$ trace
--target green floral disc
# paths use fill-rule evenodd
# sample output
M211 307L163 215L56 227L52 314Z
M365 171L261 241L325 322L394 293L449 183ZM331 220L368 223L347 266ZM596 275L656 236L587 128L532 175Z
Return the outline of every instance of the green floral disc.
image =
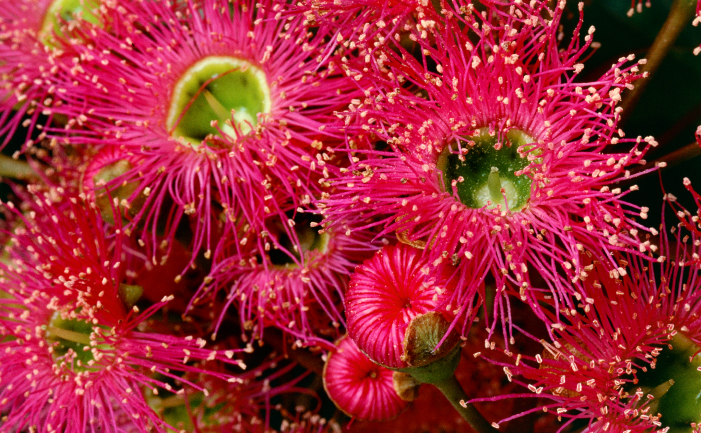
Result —
M228 136L236 138L238 134L232 123L232 110L234 110L233 121L241 134L246 135L257 122L257 114L270 112L271 108L270 92L265 74L261 70L238 58L221 56L209 56L192 65L179 80L174 88L166 124L172 136L182 139L193 144L200 144L209 135L219 135L217 129L212 126L212 121L217 121L219 128Z
M85 321L74 319L63 319L57 312L52 318L49 324L45 328L47 341L53 348L52 357L56 360L70 364L72 360L64 357L71 351L75 354L73 360L73 370L80 372L88 370L92 370L91 363L94 359L92 349L90 336L93 332L93 326ZM97 344L97 348L105 349L109 347L107 344ZM96 341L100 342L100 337Z
M531 179L527 176L514 174L531 163L525 155L526 147L519 154L519 148L535 141L521 130L512 129L507 132L504 139L500 144L498 135L490 135L488 128L481 128L478 135L466 137L460 153L457 143L446 146L437 161L437 168L442 171L445 191L452 192L452 182L455 181L458 195L462 203L471 208L493 208L499 205L503 208L507 207L512 211L522 210L528 202L531 192ZM506 204L503 200L506 195Z
M657 358L656 367L638 375L639 381L638 385L647 393L651 394L655 397L651 404L650 415L661 414L660 421L663 427L669 427L669 433L689 433L693 431L692 424L701 424L701 370L701 357L698 353L699 347L679 332L671 341L672 349L664 348Z
M82 19L93 24L98 24L99 20L95 14L101 3L97 0L54 0L48 8L44 17L39 33L40 40L47 46L53 46L52 40L54 32L58 35L62 35L62 20L68 22L73 20L81 13Z

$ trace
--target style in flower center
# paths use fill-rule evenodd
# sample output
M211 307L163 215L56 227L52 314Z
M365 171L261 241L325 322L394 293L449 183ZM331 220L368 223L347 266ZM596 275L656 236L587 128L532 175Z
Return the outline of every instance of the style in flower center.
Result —
M257 123L259 113L268 113L271 109L270 92L265 74L258 68L244 60L233 57L221 56L210 56L199 61L189 68L178 81L173 91L166 124L170 135L193 144L199 144L210 135L220 135L219 131L232 138L247 134Z
M528 149L527 144L535 142L532 138L518 129L511 129L505 135L491 134L487 128L481 128L475 136L466 137L466 142L461 143L460 147L455 143L447 145L437 160L437 167L442 173L445 191L452 192L454 183L461 203L471 208L494 208L498 205L513 211L520 211L526 206L531 193L531 179L520 172L532 162L525 156Z
M701 370L701 355L697 352L701 349L684 335L679 332L670 342L672 349L665 347L657 358L655 368L638 374L639 383L635 386L633 390L639 386L647 393L655 397L651 403L650 414L661 414L662 427L669 427L669 433L691 433L694 425L701 423Z
M293 254L295 258L299 260L309 252L315 251L321 254L327 253L330 239L329 234L325 233L320 234L318 228L312 227L312 223L317 222L318 218L312 217L306 214L297 214L293 220L295 224L294 228L298 243L294 242L282 227L279 227L278 242L282 248ZM274 265L282 267L295 267L296 263L290 255L279 249L274 249L269 252L269 258Z
M94 24L98 24L99 20L96 16L96 11L100 4L98 0L54 0L47 9L39 33L40 40L47 46L52 46L51 42L54 32L58 35L62 35L61 25L65 22L73 21L80 14L83 20Z
M94 333L94 326L85 321L77 319L65 319L61 318L59 313L55 313L49 323L45 328L47 341L53 349L52 355L55 362L64 363L73 366L73 370L79 372L90 370L96 355L93 354L90 335ZM99 344L94 347L104 348L108 346L103 344ZM100 338L94 340L99 343Z

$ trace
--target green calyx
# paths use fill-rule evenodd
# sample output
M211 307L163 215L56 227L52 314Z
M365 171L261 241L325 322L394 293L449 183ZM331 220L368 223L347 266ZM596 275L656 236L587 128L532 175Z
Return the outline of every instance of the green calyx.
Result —
M452 192L454 183L461 203L471 208L494 208L498 206L513 211L520 211L527 205L531 192L531 180L528 176L515 174L528 166L532 162L525 156L529 149L528 144L535 142L532 138L518 129L511 129L505 135L491 134L487 128L477 130L477 135L467 137L460 147L455 143L446 146L437 161L437 168L442 172L445 191Z
M46 46L53 47L53 41L54 34L61 36L63 33L61 28L64 22L69 22L75 20L79 15L84 21L96 24L100 23L97 14L97 10L100 4L99 0L56 0L51 3L46 12L39 32L39 38Z
M46 339L53 349L52 354L54 360L61 363L72 364L73 370L79 372L86 371L92 371L94 358L93 352L93 348L107 349L109 345L100 343L101 338L98 333L95 338L90 336L94 333L94 326L86 321L77 319L63 319L57 312L45 327L46 335Z
M420 384L425 383L434 385L441 391L452 405L476 432L498 432L468 401L468 397L455 376L455 371L461 359L461 352L460 338L456 332L450 329L450 322L444 318L442 314L434 311L415 317L410 323L405 333L402 360L407 363L409 367L396 370L402 373L407 373L411 378L397 374L393 374L393 385L395 390L402 399L411 400L415 398Z
M130 309L136 304L143 294L144 290L142 286L136 285L130 285L122 283L118 287L118 294L120 298L126 309Z
M445 334L449 332L450 324L440 313L430 312L414 318L407 328L404 339L402 360L407 363L408 367L396 370L411 375L417 382L434 384L442 382L453 376L459 362L461 354L458 335L453 331L444 339Z
M701 355L698 355L699 347L683 334L677 333L670 342L672 349L664 348L657 358L655 368L638 375L639 383L643 391L654 396L650 406L650 414L661 414L660 421L663 427L669 427L669 433L690 433L694 430L691 424L698 425L701 421L701 370Z
M166 124L171 136L181 139L192 144L199 144L211 135L220 135L218 128L227 136L234 138L248 133L257 124L258 114L271 112L270 91L265 74L258 68L245 61L234 57L220 56L209 56L192 65L178 81L173 91Z

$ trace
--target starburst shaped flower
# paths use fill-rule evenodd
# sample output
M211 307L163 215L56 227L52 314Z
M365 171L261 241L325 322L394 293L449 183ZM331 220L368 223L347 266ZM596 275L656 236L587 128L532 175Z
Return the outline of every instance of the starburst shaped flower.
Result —
M206 342L200 338L174 334L172 330L165 333L149 332L151 316L168 302L168 298L149 306L143 312L134 306L143 288L129 284L122 261L123 231L108 237L103 233L104 224L95 208L76 198L55 204L44 195L36 195L33 207L17 228L6 251L8 260L1 264L0 333L3 358L0 368L0 408L3 431L81 432L94 428L117 433L125 423L136 427L137 431L166 431L166 427L145 400L144 388L158 394L158 389L177 392L168 380L178 380L183 386L206 392L201 386L178 377L178 372L210 374L225 380L234 378L234 374L209 370L192 362L210 360L236 365L240 362L231 358L240 348L219 352L204 348Z
M354 104L346 119L350 131L371 131L389 146L386 150L352 150L352 164L331 182L338 190L324 201L324 214L334 221L361 210L376 218L384 233L395 232L400 240L423 249L429 263L451 262L462 269L452 303L466 311L487 274L496 280L497 296L491 316L509 317L505 286L509 280L538 312L538 302L562 296L561 287L550 285L544 291L532 289L528 270L539 271L546 280L562 271L574 279L583 269L578 257L584 248L649 249L636 235L640 227L633 218L646 212L622 201L626 193L612 183L626 175L627 168L642 158L647 147L656 144L652 138L625 139L618 126L620 93L638 77L637 65L625 66L632 58L623 58L595 81L580 81L579 74L585 66L580 61L592 42L592 28L581 46L578 26L569 45L562 47L557 34L563 3L548 11L544 3L508 5L494 3L483 14L468 2L431 32L414 31L414 37L421 46L424 61L415 60L400 48L384 51L377 61L386 73L376 78L377 95ZM626 153L609 153L609 145L631 142L631 150Z
M330 344L321 337L338 338L340 326L345 326L342 306L350 274L362 260L369 257L386 242L385 238L376 238L373 231L356 229L365 222L360 216L335 226L322 227L312 209L289 216L294 225L290 235L285 227L289 218L270 217L266 222L268 230L260 237L248 237L242 247L239 237L224 233L224 241L214 255L212 271L193 299L192 306L211 301L213 309L220 312L216 328L222 323L230 307L234 307L244 327L257 335L262 335L266 326L275 326L305 342L312 341L324 347ZM221 292L226 292L226 302L221 303L216 295Z
M6 145L20 126L27 128L27 141L35 130L35 126L41 126L42 122L39 115L48 114L41 109L41 105L51 105L55 97L55 88L51 86L52 81L59 64L70 62L70 58L64 55L64 46L55 39L56 34L63 35L68 32L68 28L96 22L97 4L92 0L81 2L72 2L64 0L20 0L0 3L0 104L0 148ZM44 136L39 132L37 141ZM31 145L34 141L29 141L26 145Z
M91 45L74 47L77 64L62 70L54 85L62 91L62 102L51 111L68 117L68 131L54 129L51 136L71 144L110 148L120 152L131 167L106 186L114 195L121 184L135 185L117 201L144 202L129 218L139 220L146 239L162 232L173 239L180 220L190 214L196 226L192 250L214 251L217 226L246 220L253 233L265 230L263 220L266 215L284 215L289 209L282 209L276 198L280 194L294 198L291 209L310 201L325 170L322 152L338 144L338 134L325 131L337 120L334 114L358 89L335 65L335 56L320 56L319 46L325 46L328 34L309 32L302 18L276 19L282 4L274 0L255 2L248 0L209 0L173 5L162 2L129 2L105 8L104 30L94 30ZM175 206L164 205L171 198Z
M661 257L655 262L632 256L625 256L626 270L613 269L594 257L587 276L576 284L579 295L572 299L572 308L560 322L553 324L554 340L543 342L544 353L535 357L518 355L514 363L500 363L509 377L522 383L537 396L551 400L544 408L555 412L569 423L586 421L586 432L608 431L617 432L697 431L701 418L701 405L696 397L701 383L701 296L698 233L686 229L696 229L698 221L683 220L676 228L677 233L671 241L662 231ZM571 285L571 281L561 280L558 284Z

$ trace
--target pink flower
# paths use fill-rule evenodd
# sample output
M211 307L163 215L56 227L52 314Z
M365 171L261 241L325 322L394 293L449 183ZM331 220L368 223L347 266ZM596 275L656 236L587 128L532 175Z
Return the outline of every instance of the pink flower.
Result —
M133 182L137 185L127 201L145 200L144 205L134 218L147 227L142 237L155 237L160 230L173 239L179 220L190 214L195 224L193 250L214 251L218 226L245 220L254 232L265 230L262 220L267 215L283 215L288 209L281 209L277 201L278 194L295 198L291 209L318 194L318 179L323 176L325 159L321 157L326 148L336 146L340 135L324 131L336 121L334 114L358 90L350 79L341 76L335 65L335 57L316 58L327 35L309 33L301 18L276 20L281 4L273 0L263 2L208 0L170 7L165 2L129 2L107 9L105 30L97 31L91 46L76 46L74 56L82 61L61 71L55 87L63 89L61 105L51 110L69 117L69 139L63 130L53 129L52 135L71 144L117 148L127 159L138 158L141 163L111 182L111 186ZM176 203L173 207L164 204L169 197Z
M199 338L152 332L150 319L169 299L151 305L142 312L134 305L142 288L130 285L121 260L123 231L107 237L102 232L104 225L95 209L75 198L54 205L44 195L38 195L23 221L24 225L17 227L10 246L6 250L9 261L0 265L3 278L0 284L0 348L3 354L0 372L0 410L3 414L3 429L22 431L26 429L42 432L83 432L95 425L107 432L119 432L125 422L138 426L138 431L166 431L166 427L149 406L142 389L176 391L167 381L171 379L181 381L184 387L205 391L200 385L178 377L177 372L200 372L224 379L234 379L231 373L208 371L204 366L187 361L217 361L237 365L239 361L231 359L240 349L217 352L204 348L206 342Z
M553 342L541 341L545 349L542 356L517 356L513 364L501 363L509 378L526 379L524 385L539 397L552 400L542 409L555 411L569 422L579 419L588 420L587 432L611 431L620 432L689 431L701 421L701 404L697 397L701 379L701 359L698 355L701 349L701 268L697 260L701 251L698 231L687 235L685 228L695 228L696 222L690 227L682 220L673 244L662 231L661 257L654 264L640 257L622 256L620 262L629 261L625 270L612 268L594 258L586 276L574 284L579 295L572 299L570 312L559 322L552 324ZM557 284L572 285L570 281L562 280ZM524 396L512 395L504 398Z
M235 307L244 328L250 330L255 334L262 335L266 326L275 326L305 342L311 341L324 347L330 344L321 337L339 337L339 327L346 325L341 308L350 273L364 259L371 256L387 240L376 237L373 231L356 229L365 222L361 217L332 227L321 227L318 216L310 214L309 211L289 216L294 228L290 237L285 229L289 219L273 216L264 222L269 231L259 237L246 237L243 243L240 237L226 233L221 248L215 252L212 271L193 298L192 306L212 301L212 307L221 313L214 330L217 331L230 307ZM226 294L226 302L222 304L216 295L223 290Z
M549 284L552 276L564 271L573 279L581 272L580 251L589 248L648 250L649 244L638 241L639 224L632 220L639 212L622 200L627 193L614 185L654 142L653 138L624 139L618 127L620 94L637 76L637 65L623 67L631 58L623 58L595 82L576 82L584 65L578 62L591 44L591 35L584 36L585 46L579 46L579 27L568 46L560 48L557 35L562 3L552 12L552 21L540 18L545 6L537 1L533 9L524 2L511 6L487 5L488 12L479 13L470 5L463 5L464 13L446 16L445 26L436 24L413 32L427 60L418 62L400 48L385 50L377 61L392 80L376 80L379 94L355 104L345 120L352 131L370 131L389 144L388 150L354 150L352 165L330 182L339 190L324 201L324 214L334 221L356 212L367 212L386 233L396 232L400 240L423 248L428 263L452 262L460 268L460 280L450 303L465 315L487 273L496 279L497 296L491 316L509 317L505 286L510 281L541 316L539 301L556 302L567 289ZM532 270L541 273L549 287L533 291L528 272ZM626 153L607 153L609 145L631 141L631 150Z
M393 385L393 372L374 363L361 352L351 338L344 337L337 342L336 351L328 355L323 374L324 386L329 396L342 411L353 418L360 420L383 421L389 420L395 417L407 407L408 403L400 398L395 391Z
M453 270L449 265L434 268L422 257L419 250L400 244L396 246L385 247L357 268L352 276L345 302L348 334L365 354L375 362L390 368L404 368L409 366L403 356L405 333L412 319L432 311L439 311L447 321L454 319L452 307L448 302L452 295L454 288L450 282Z
M39 116L46 113L41 110L41 104L50 105L55 97L55 89L50 86L58 65L71 60L63 55L62 45L54 36L55 32L60 34L66 31L65 24L70 22L71 26L84 25L84 21L76 20L78 14L86 20L95 21L92 8L96 5L90 0L85 3L85 7L67 5L63 2L50 0L19 0L0 3L0 67L0 135L0 148L6 145L20 126L27 128L27 141L38 122L45 122ZM39 133L36 139L41 140L46 134ZM28 141L27 146L31 145L34 141Z

